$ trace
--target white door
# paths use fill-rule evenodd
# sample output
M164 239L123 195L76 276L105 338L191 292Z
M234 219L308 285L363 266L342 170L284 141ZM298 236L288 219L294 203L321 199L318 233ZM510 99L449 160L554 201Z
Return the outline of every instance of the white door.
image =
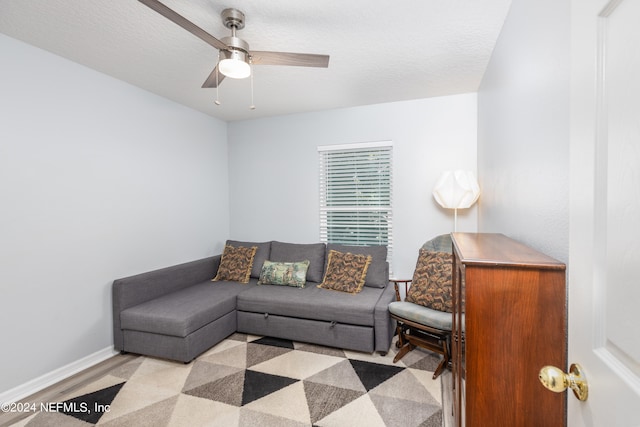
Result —
M640 426L640 0L571 0L571 7L571 192L569 275L569 362L581 364L589 385L589 398L581 403L570 392L568 396L568 426Z

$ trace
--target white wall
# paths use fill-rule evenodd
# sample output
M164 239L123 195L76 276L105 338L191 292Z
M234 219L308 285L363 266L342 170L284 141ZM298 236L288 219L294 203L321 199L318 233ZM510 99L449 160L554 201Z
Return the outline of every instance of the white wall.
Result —
M318 161L317 146L390 140L394 143L394 257L393 273L397 277L412 277L419 247L426 241L439 234L452 232L453 226L453 213L439 207L430 193L441 171L449 169L466 169L476 171L476 94L460 95L252 120L230 123L228 127L230 200L230 232L233 239L275 240L316 243L319 239ZM458 231L476 231L476 212L473 208L459 213Z
M0 236L0 324L2 328L2 350L0 354L0 393L102 350L112 348L111 313L111 282L117 278L219 253L228 234L228 198L226 128L227 124L0 34L1 65L0 70Z
M514 0L493 53L478 94L478 168L480 185L483 191L479 206L479 232L500 232L524 242L566 263L568 258L569 228L569 2L553 0L536 1Z

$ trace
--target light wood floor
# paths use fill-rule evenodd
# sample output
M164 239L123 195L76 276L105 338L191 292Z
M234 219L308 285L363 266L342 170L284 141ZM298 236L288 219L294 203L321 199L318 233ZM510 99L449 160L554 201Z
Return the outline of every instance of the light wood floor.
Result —
M38 408L40 403L59 402L63 401L64 397L70 393L98 379L111 370L139 356L135 355L128 354L124 355L117 355L110 358L51 386L24 399L20 400L20 403L35 403ZM9 426L17 422L34 414L33 412L24 413L8 412L0 412L0 427Z

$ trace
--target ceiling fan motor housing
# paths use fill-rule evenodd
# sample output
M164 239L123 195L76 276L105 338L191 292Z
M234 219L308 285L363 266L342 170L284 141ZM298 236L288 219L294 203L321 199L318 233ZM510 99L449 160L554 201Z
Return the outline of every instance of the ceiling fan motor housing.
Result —
M227 45L232 50L240 50L246 53L250 51L248 43L242 39L232 36L224 37L220 40Z
M220 52L221 57L225 59L234 59L243 61L248 63L250 59L250 48L248 43L242 39L236 36L235 31L244 28L245 24L245 15L241 11L231 8L223 10L221 14L224 26L232 30L232 35L221 39L221 41L229 47L229 50Z

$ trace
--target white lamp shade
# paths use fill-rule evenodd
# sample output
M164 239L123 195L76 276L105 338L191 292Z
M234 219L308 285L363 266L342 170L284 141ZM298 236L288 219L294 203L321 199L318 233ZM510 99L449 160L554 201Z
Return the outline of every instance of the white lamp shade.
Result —
M231 51L221 51L220 54L221 58L218 64L219 72L228 77L236 79L241 79L249 77L251 73L251 68L246 59L246 54L243 52L235 50Z
M433 195L436 200L442 207L452 209L462 209L471 207L477 200L480 194L480 189L476 179L471 171L466 171L458 170L456 171L446 171L441 174L434 187L433 191Z

